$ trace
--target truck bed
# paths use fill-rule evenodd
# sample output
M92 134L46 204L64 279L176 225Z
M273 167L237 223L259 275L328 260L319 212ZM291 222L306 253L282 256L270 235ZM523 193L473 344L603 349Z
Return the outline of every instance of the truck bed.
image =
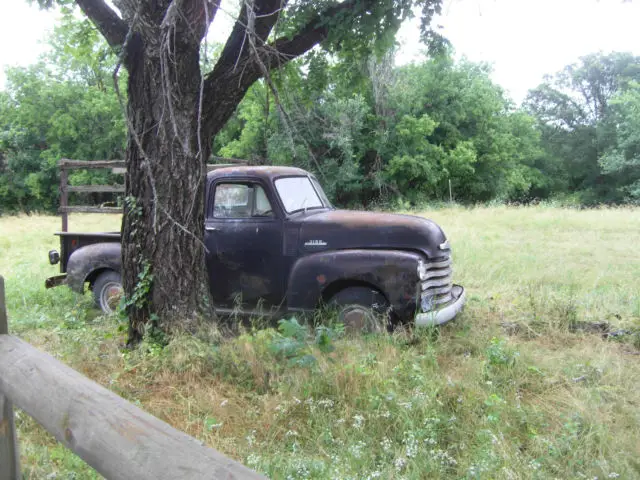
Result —
M76 250L80 248L91 244L109 242L119 243L121 239L121 232L96 232L92 233L78 232L57 232L54 234L60 237L60 273L66 273L68 258Z

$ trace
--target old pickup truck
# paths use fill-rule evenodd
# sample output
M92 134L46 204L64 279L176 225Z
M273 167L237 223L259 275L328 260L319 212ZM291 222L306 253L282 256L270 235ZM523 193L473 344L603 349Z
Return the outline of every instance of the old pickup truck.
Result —
M452 283L451 247L441 228L432 221L415 216L334 209L315 176L303 170L289 167L232 167L215 169L207 175L206 196L205 243L208 251L206 260L214 306L218 314L264 312L274 315L313 311L325 304L337 308L339 320L356 329L372 330L398 323L414 322L418 326L441 324L454 318L465 304L464 288ZM87 283L97 306L106 312L113 312L121 292L121 253L119 233L60 233L61 251L49 251L50 264L60 263L61 275L47 279L47 287L64 283L77 293L83 293Z

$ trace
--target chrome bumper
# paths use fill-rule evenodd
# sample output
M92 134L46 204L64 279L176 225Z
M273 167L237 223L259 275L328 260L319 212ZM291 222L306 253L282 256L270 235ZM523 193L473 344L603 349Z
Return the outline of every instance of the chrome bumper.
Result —
M463 309L466 299L466 293L463 287L458 285L454 285L451 292L455 300L446 306L440 309L418 314L416 315L415 320L416 326L431 326L443 324L451 320Z

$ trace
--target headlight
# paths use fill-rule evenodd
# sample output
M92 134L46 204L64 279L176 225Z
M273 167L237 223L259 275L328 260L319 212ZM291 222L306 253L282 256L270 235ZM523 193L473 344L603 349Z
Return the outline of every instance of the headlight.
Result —
M427 265L421 260L420 260L417 267L417 274L420 280L422 281L426 280L427 276Z

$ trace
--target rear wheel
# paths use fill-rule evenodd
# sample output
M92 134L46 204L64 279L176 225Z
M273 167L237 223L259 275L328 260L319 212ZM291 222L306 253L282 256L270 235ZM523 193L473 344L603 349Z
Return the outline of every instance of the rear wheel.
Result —
M116 310L123 294L123 288L120 274L112 270L108 270L100 274L93 283L93 296L95 305L105 313L110 314L114 313Z
M337 311L337 320L345 325L347 332L354 333L382 333L388 331L390 327L390 314L389 303L381 292L369 287L348 287L335 294L329 301L328 306Z

